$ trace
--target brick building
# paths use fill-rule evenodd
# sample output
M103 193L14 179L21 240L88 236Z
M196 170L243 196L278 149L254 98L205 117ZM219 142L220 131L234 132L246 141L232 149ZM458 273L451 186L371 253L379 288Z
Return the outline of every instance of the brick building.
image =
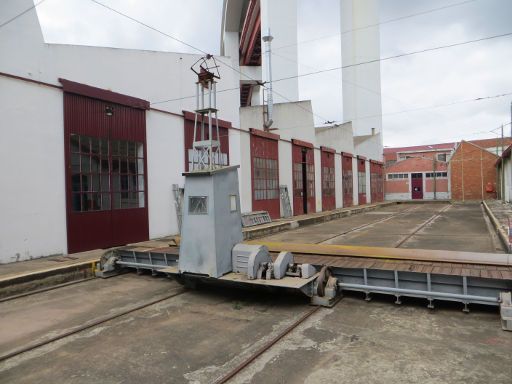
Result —
M487 149L480 146L472 142L461 141L455 150L449 161L449 169L451 189L451 199L458 200L464 201L469 200L483 200L496 198L496 173L495 164L499 157Z
M435 199L446 199L450 198L450 188L447 167L447 163L429 158L412 157L405 160L399 161L386 168L385 195L386 200Z

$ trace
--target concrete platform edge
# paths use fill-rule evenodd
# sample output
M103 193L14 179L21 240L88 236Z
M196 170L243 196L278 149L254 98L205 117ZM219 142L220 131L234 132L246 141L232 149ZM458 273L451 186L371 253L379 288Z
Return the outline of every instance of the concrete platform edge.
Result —
M512 253L507 234L505 233L496 217L494 215L489 207L485 201L482 201L482 204L486 213L491 221L495 229L502 244L507 251L508 253Z

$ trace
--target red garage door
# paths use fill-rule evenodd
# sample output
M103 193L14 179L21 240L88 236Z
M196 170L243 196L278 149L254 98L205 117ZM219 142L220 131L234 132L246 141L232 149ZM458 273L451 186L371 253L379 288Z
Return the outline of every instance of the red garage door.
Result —
M334 167L335 150L325 147L321 147L321 163L322 193L322 210L326 211L335 209L335 165Z
M352 163L353 155L349 153L342 153L342 178L343 200L343 207L349 207L353 205L353 165Z
M365 169L366 158L362 156L357 156L358 181L358 197L359 205L361 205L366 204L367 200L366 195L366 167Z
M370 182L371 190L371 202L382 202L384 199L383 173L383 164L377 161L371 160L370 163L370 168L371 178Z
M194 134L194 127L195 113L183 111L184 117L184 131L185 165L185 171L189 171L189 167L192 159L192 149ZM231 128L231 124L230 122L218 119L220 140L221 162L222 165L229 165L229 128ZM214 140L217 140L217 136L216 129L213 129L212 135ZM204 139L208 140L208 132L206 129ZM200 121L200 116L198 120Z
M298 215L302 214L311 213L316 211L315 192L314 146L310 143L294 139L292 139L292 151L293 173L293 205L294 215Z
M99 248L105 248L149 239L147 200L147 186L145 109L150 105L145 101L61 79L64 91L64 107L67 227L68 252L72 253Z
M276 219L280 217L279 181L278 144L279 136L261 130L251 129L251 166L252 188L252 210L257 211L261 210L268 211L272 219Z

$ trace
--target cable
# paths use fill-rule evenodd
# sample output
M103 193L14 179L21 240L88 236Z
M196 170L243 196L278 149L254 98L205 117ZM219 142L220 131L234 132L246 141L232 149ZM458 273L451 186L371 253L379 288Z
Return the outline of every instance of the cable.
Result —
M385 24L403 20L409 18L415 17L442 10L458 6L463 5L477 1L478 0L468 0L452 4L445 6L419 12L391 19L381 22L372 24L343 31L339 33L298 42L298 43L286 45L278 47L272 48L274 50L278 50L302 44L316 41L342 35L353 32L370 28Z
M1 24L0 23L0 28L1 28L9 24L20 17L24 15L41 4L47 0L42 0L35 4L17 15L6 21Z
M462 42L415 51L391 56L372 60L365 62L351 64L334 68L327 69L305 74L292 76L275 80L273 82L277 82L316 74L368 64L402 57L422 53L448 48L454 47L512 35L512 32L503 34L490 36L486 37ZM108 6L96 0L90 0L93 2L128 19L165 36L181 43L191 48L204 54L208 54L203 49L198 48L160 30ZM495 98L510 95L511 93L506 94L491 96L480 98L461 101L443 105L432 106L408 110L401 111L393 113L376 115L363 117L359 117L358 119L391 115L425 109L435 108L467 102L474 101L478 101L491 98ZM253 81L257 81L244 73L219 59L216 60L238 73ZM307 109L296 103L295 105L300 108L325 121L329 120ZM290 102L294 102L278 92L273 89L273 93ZM262 88L268 89L263 83Z
M371 64L374 63L389 60L408 56L423 53L459 46L470 44L474 43L498 38L511 36L512 32L502 34L484 37L482 38L456 43L419 50L385 57L367 61L337 67L329 68L299 75L290 76L272 81L277 82L302 77L309 76L321 73L354 67L361 65Z
M201 49L196 47L158 29L147 24L124 13L119 11L96 0L89 0L94 3L103 7L115 13L141 25L174 40L183 44L201 53L207 55L208 53ZM217 61L241 75L252 81L258 82L259 81L245 74L238 69L218 58L217 57ZM325 121L330 120L324 118L317 114L303 107L299 104L296 104L296 106L310 113L314 116L317 116ZM277 95L290 102L294 102L283 95L273 90L273 93ZM263 88L268 89L263 83L262 85Z

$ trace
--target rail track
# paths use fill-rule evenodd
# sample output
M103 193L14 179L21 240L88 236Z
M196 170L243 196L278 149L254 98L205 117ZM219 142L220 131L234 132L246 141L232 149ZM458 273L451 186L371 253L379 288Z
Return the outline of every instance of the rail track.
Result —
M214 381L214 384L223 384L229 381L255 360L277 343L287 335L294 329L301 324L306 320L312 315L321 309L323 307L315 307L309 310L298 319L287 327L281 332L272 339L267 342L256 351L235 367L231 370L225 374L221 376Z
M322 239L314 244L321 244L339 237L345 236L346 235L374 225L386 222L392 219L419 209L422 206L415 206L417 207L412 207L400 212L391 215L385 218L370 222L350 229L337 234L326 239ZM410 238L429 223L439 216L440 214L449 209L452 205L447 205L433 215L418 226L415 229L412 233L408 234L403 238L396 243L395 247L398 248Z
M185 293L187 289L181 288L170 294L154 299L114 314L101 317L83 325L54 336L48 339L28 344L0 356L0 362L7 360L22 354L41 347L84 331L90 329L107 322L126 315L143 309L159 303Z

